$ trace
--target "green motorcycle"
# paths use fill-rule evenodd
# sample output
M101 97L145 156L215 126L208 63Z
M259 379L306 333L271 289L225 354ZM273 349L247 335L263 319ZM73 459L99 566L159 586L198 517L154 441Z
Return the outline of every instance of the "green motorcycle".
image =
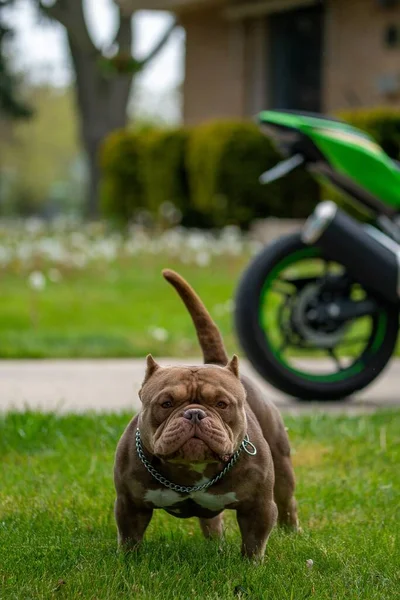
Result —
M367 211L372 217L367 225L356 220L330 201L320 203L300 231L282 238L262 250L243 275L237 292L235 314L236 330L243 350L254 367L264 378L281 391L300 400L340 400L365 388L381 374L395 352L398 333L400 298L400 164L390 159L371 137L346 123L319 115L289 111L265 111L259 117L261 127L287 159L263 175L259 181L266 184L284 176L303 165L316 177L328 181Z

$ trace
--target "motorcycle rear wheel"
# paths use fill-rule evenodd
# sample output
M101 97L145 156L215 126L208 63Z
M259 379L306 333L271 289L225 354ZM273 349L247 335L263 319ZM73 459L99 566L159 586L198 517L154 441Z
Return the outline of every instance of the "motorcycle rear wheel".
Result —
M246 270L238 287L235 306L235 324L239 341L248 359L261 376L281 391L299 400L308 401L329 401L346 399L366 387L380 375L394 354L398 337L399 307L379 299L377 312L368 317L369 330L358 351L350 348L350 344L344 345L344 336L354 330L365 331L367 323L363 321L330 331L313 332L307 322L307 311L305 307L299 322L298 314L300 302L307 303L306 291L290 299L290 278L285 279L285 274L293 270L301 278L308 265L320 263L342 272L346 269L326 259L321 250L303 245L300 234L296 233L282 238L262 250ZM297 315L297 322L303 329L301 344L287 348L283 352L283 342L287 340L293 324L293 313ZM336 372L328 372L320 367L328 361L309 360L326 355L337 367ZM355 282L353 293L364 298L374 297ZM310 280L309 289L312 294L312 285L318 286L326 274L327 266L321 276L316 275L314 284ZM273 312L281 295L289 307ZM272 292L273 300L269 309L265 299ZM304 345L307 335L312 338L313 344ZM310 365L315 363L318 372L311 372ZM276 322L285 314L287 322ZM299 355L303 357L303 365L298 366ZM342 356L347 353L354 353L350 358ZM296 340L297 330L292 337Z

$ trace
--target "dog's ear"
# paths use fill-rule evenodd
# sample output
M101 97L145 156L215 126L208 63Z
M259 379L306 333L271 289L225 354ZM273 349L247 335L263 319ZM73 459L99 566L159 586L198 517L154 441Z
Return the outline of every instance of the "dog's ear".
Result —
M159 364L155 361L151 354L149 354L146 359L146 363L147 363L146 369L145 378L143 383L146 383L154 374L157 371L161 368Z
M239 378L239 360L237 356L238 355L234 355L231 361L230 361L226 367L226 369L227 369L235 375L235 377Z
M158 370L162 368L154 359L150 353L146 358L146 370L145 377L143 381L142 385L138 393L140 399L142 402L142 393L143 387L149 380Z

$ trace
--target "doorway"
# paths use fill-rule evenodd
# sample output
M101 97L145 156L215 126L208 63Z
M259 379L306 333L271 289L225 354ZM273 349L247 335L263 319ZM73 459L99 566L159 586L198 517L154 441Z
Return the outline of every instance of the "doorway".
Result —
M273 14L268 17L269 25L268 61L270 66L269 97L269 107L275 109L288 109L315 112L322 112L322 81L324 41L324 8L322 3L314 6Z

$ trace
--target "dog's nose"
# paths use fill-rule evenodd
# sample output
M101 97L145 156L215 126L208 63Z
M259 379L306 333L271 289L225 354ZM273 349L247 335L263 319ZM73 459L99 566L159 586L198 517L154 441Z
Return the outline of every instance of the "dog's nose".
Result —
M188 420L194 423L197 423L204 419L207 415L206 414L203 410L199 409L189 409L184 412L183 417Z

